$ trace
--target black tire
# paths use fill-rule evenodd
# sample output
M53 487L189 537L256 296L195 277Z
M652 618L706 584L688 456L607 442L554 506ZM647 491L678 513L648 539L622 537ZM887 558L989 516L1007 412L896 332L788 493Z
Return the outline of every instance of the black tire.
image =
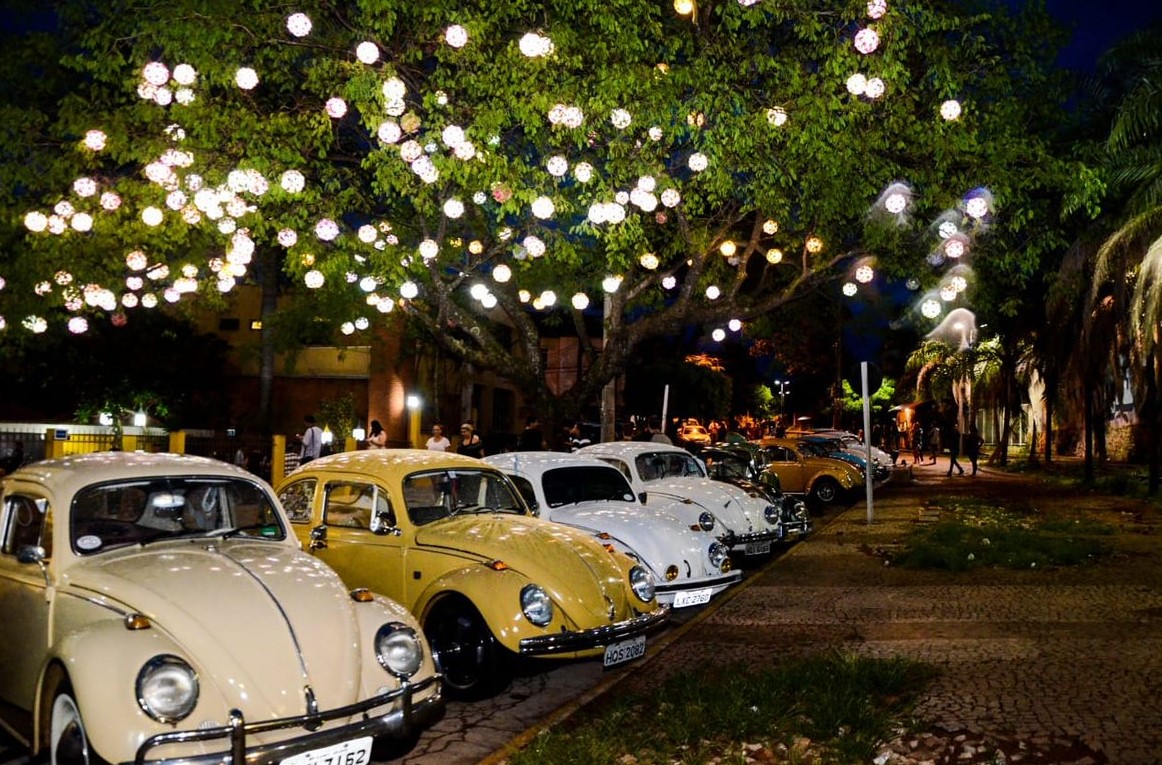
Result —
M821 477L815 481L812 487L811 494L814 500L822 505L826 505L836 502L839 498L841 494L841 487L837 481L828 477Z
M507 683L507 652L496 640L484 619L474 607L465 600L458 598L447 600L437 605L427 618L424 630L430 644L436 666L443 675L443 688L450 698L462 700L477 700L496 695Z
M71 686L66 681L57 690L54 696L49 723L49 765L106 765L105 761L91 747Z

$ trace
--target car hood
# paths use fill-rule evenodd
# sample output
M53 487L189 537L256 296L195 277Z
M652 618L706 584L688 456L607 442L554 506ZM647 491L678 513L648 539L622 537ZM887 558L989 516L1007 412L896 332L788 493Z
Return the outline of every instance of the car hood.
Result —
M351 598L338 577L324 563L293 547L268 542L204 539L162 542L110 552L72 569L64 586L83 597L100 597L143 615L179 645L205 682L216 683L227 704L243 710L248 718L277 717L306 713L304 688L309 685L324 710L358 701L361 643Z
M744 534L769 530L771 526L765 519L765 510L769 504L764 498L748 496L747 492L733 485L706 478L685 477L681 478L665 478L644 483L648 501L661 500L680 500L688 499L701 505L711 512L725 528L738 534Z
M611 553L602 545L582 531L536 517L507 514L474 514L454 517L421 527L414 536L417 546L445 548L453 554L475 557L483 562L500 560L511 570L541 586L578 626L583 627L609 623L609 604L615 605L615 620L630 618L637 613L629 599L634 597L630 591L626 572L631 561L623 555Z
M636 504L580 503L551 509L542 517L593 533L607 533L638 555L660 581L667 566L687 562L698 576L705 575L706 550L714 539L704 532L695 532L675 516L658 509L648 509Z

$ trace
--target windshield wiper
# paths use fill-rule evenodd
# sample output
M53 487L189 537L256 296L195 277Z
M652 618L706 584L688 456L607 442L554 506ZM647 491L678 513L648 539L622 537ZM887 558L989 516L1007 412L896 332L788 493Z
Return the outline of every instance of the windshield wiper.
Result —
M278 528L275 524L267 523L257 523L218 529L206 533L206 537L216 537L224 539L233 537L247 531L261 530L271 528L277 529Z

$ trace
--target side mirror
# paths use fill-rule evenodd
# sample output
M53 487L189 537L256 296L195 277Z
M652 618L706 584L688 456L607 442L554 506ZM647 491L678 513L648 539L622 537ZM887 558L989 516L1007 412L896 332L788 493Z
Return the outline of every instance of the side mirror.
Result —
M46 556L46 552L44 547L28 545L20 547L17 553L17 561L23 564L42 563Z
M643 491L638 494L638 498L641 503L646 505L648 493Z
M327 536L327 531L326 526L321 525L312 528L309 535L310 539L308 549L309 550L327 549L327 544L326 540Z

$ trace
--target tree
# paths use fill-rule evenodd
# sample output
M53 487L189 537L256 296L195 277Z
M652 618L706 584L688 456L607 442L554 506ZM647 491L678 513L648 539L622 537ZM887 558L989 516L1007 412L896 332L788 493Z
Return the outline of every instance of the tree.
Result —
M705 2L686 18L647 0L529 2L301 2L289 16L283 4L218 0L139 3L63 4L62 23L77 34L77 46L62 60L78 77L44 134L54 140L37 156L52 168L22 194L24 241L7 255L15 289L2 295L4 312L35 333L57 314L77 333L107 316L120 320L144 306L196 292L208 298L246 278L295 292L348 336L368 330L378 313L401 308L447 351L480 369L498 369L524 389L537 408L576 411L621 371L646 339L770 314L838 276L836 266L874 245L882 267L900 274L915 270L925 256L897 232L949 215L970 233L991 220L1012 237L1030 226L1029 185L1044 186L1055 159L1025 118L1029 104L1045 102L1041 90L1053 32L1039 5L1011 18L1004 4L906 0L897 3ZM571 326L588 358L576 385L554 402L542 366L542 329ZM981 182L997 184L983 211ZM602 319L598 338L585 317Z

